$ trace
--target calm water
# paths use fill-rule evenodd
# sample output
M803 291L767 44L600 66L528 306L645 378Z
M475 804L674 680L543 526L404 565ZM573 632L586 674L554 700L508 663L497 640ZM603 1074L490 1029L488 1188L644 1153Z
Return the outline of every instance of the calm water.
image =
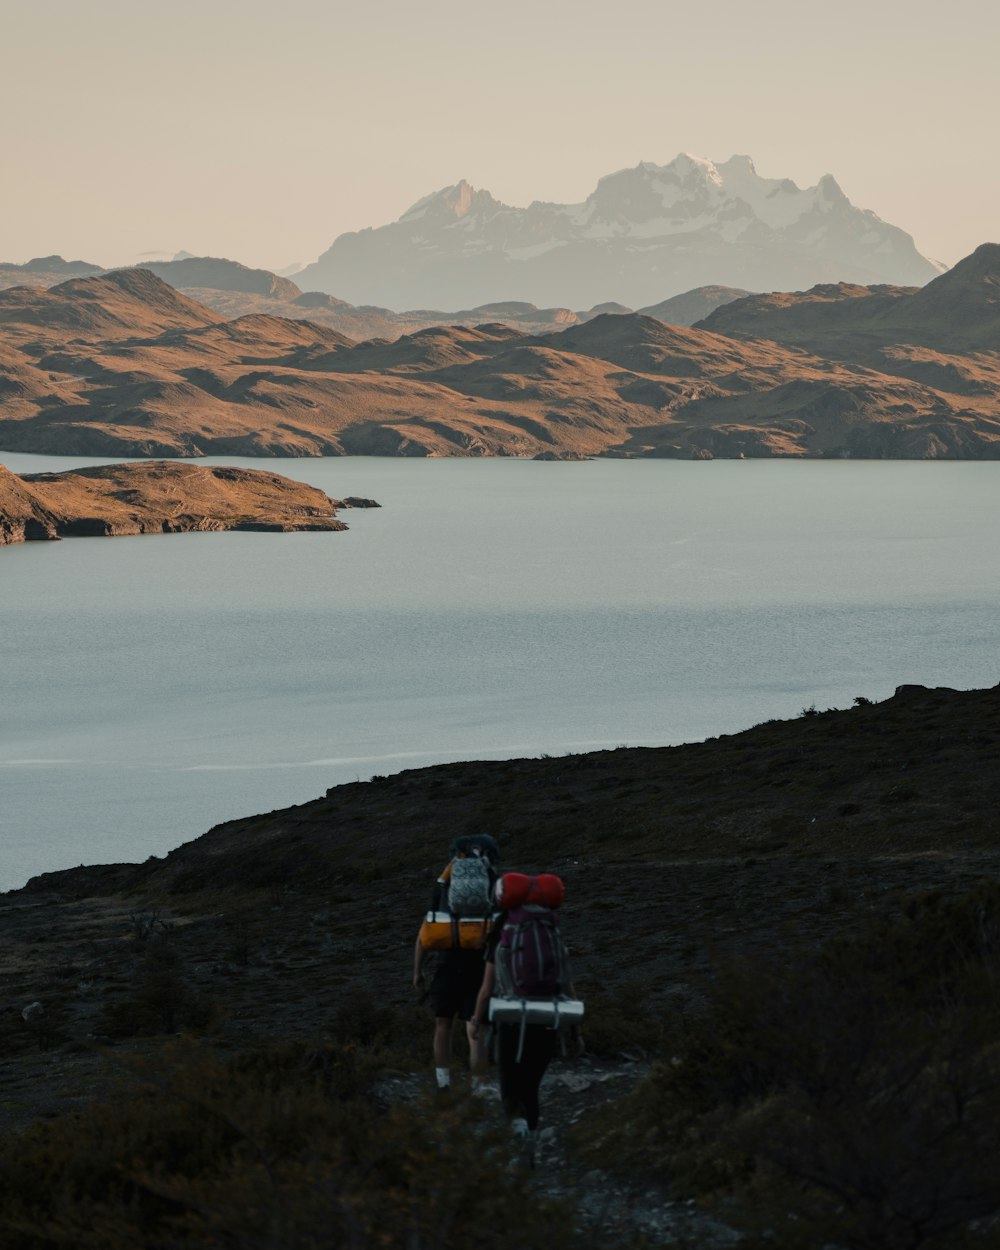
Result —
M557 464L496 460L222 460L296 475L337 495L373 495L383 510L348 513L349 534L220 534L62 541L0 549L0 889L50 868L160 854L220 821L311 799L334 783L448 760L580 751L608 745L677 743L740 729L770 717L796 715L805 705L847 706L856 694L881 699L903 681L969 687L997 683L1000 580L1000 467L988 464L727 462L596 462ZM11 470L24 472L101 462L0 454Z

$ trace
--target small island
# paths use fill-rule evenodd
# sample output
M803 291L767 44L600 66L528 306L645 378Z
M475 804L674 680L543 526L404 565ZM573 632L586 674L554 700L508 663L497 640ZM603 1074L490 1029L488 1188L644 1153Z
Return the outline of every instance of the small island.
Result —
M349 527L335 515L339 507L378 507L375 501L363 499L336 501L317 488L268 471L156 461L137 464L121 464L18 476L0 464L0 545L63 538L229 530L285 531L343 531Z

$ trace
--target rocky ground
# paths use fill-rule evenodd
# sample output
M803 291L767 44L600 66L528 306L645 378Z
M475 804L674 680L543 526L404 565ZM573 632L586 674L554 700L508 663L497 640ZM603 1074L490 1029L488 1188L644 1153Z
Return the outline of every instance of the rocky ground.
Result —
M581 1223L596 1232L605 1246L635 1246L645 1237L653 1244L696 1244L706 1250L736 1243L735 1233L710 1217L689 1201L675 1201L661 1185L580 1163L567 1142L574 1125L605 1104L624 1095L649 1071L649 1064L639 1052L616 1060L600 1060L588 1056L555 1060L542 1086L543 1117L538 1130L534 1161L530 1168L532 1188L541 1196L571 1201ZM375 1093L386 1104L419 1099L427 1083L426 1076L392 1075L380 1082ZM493 1078L482 1085L483 1104L499 1106L499 1086ZM512 1139L511 1168L530 1167L523 1152ZM449 1097L471 1097L464 1080Z

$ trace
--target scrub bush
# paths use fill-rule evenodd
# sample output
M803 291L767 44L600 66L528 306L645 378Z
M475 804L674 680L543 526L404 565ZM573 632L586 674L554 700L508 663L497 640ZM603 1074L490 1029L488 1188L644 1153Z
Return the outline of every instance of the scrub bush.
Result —
M664 1028L660 1015L648 1008L648 988L640 980L629 980L616 985L583 981L578 988L586 1010L583 1025L586 1049L589 1054L602 1059L614 1059L623 1054L650 1054L659 1052Z
M362 1049L349 1045L318 1048L290 1045L223 1064L195 1047L173 1051L168 1071L146 1075L144 1087L114 1101L34 1128L0 1143L0 1243L8 1250L49 1250L70 1246L84 1250L210 1250L308 1250L381 1247L419 1250L468 1244L493 1250L542 1245L557 1250L583 1245L565 1209L528 1195L525 1177L510 1170L510 1137L489 1126L481 1107L461 1103L445 1108L426 1100L387 1108L368 1097L376 1067Z
M141 958L137 963L132 991L126 998L109 1003L101 1014L100 1027L104 1034L113 1039L161 1033L173 1033L180 1030L202 1032L210 1027L216 1017L216 1010L211 1002L192 988L185 977L181 957L167 936L155 936L146 941Z
M933 893L909 900L894 917L874 922L857 937L834 940L822 949L791 952L783 965L733 964L720 975L705 1015L667 1025L664 1060L626 1102L587 1130L586 1152L597 1158L616 1157L627 1166L650 1169L680 1196L698 1197L749 1234L748 1246L795 1247L837 1246L850 1250L906 1250L999 1245L1000 1171L996 1161L1000 1118L1000 888L991 882L957 899Z

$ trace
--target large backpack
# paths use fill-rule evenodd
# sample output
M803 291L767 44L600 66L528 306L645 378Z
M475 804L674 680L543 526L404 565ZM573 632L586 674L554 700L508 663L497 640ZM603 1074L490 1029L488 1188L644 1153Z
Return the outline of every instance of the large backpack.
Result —
M516 999L554 999L568 996L570 985L568 959L556 916L550 908L534 904L526 904L508 911L496 952L496 973L498 997Z
M520 1026L516 1062L521 1060L528 1024L538 1024L557 1032L565 1025L579 1024L584 1014L584 1004L572 996L568 956L554 911L562 903L564 893L561 879L551 874L529 877L522 874L505 874L497 884L497 896L508 907L495 954L495 988L490 1003L490 1020L495 1024L515 1023Z
M455 838L451 848L453 857L438 878L434 902L421 927L420 944L427 950L482 949L490 933L496 875L493 864L500 853L495 840L487 834Z

